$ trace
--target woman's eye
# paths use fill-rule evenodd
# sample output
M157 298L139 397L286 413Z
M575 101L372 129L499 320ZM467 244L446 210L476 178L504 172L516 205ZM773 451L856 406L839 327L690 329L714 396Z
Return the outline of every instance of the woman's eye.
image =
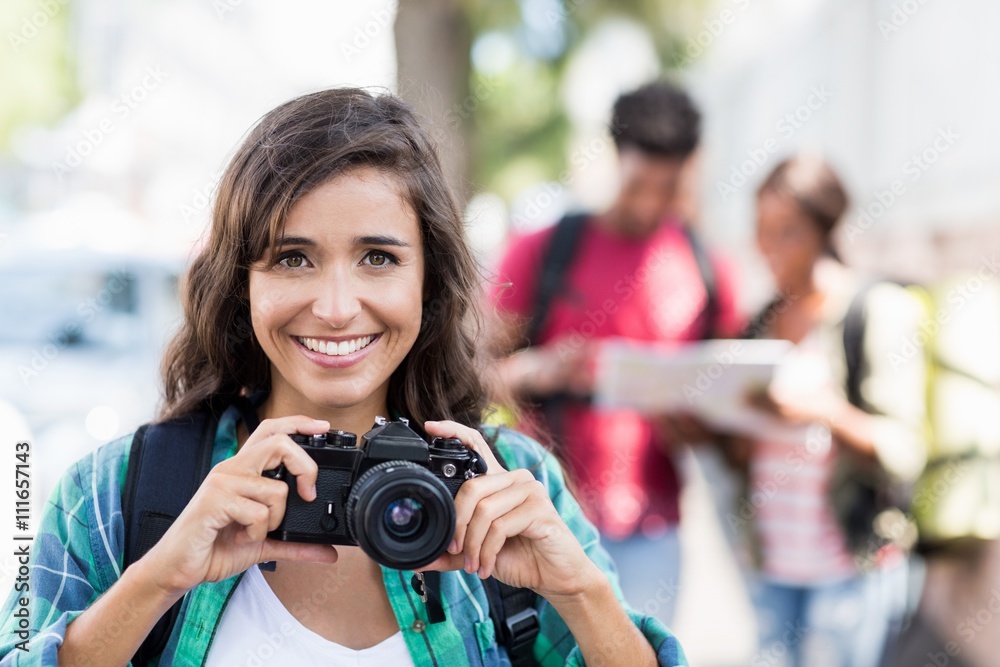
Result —
M396 258L390 254L384 251L372 250L367 253L366 258L368 264L374 267L383 267L392 264L397 263Z
M278 264L288 268L300 268L305 266L305 257L298 253L285 255L278 260Z

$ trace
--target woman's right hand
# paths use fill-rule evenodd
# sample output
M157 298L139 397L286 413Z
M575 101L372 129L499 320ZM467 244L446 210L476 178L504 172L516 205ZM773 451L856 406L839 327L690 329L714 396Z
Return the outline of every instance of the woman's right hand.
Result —
M287 482L262 476L262 471L277 468L280 463L295 477L299 495L306 501L315 501L318 466L289 436L296 433L308 435L326 433L330 423L300 416L263 420L235 456L214 466L192 499L164 536L137 564L144 562L149 576L156 577L159 586L172 595L178 596L205 581L220 581L239 573L260 562L281 560L332 563L338 558L334 546L277 541L267 537L267 532L276 528L284 516L288 487Z

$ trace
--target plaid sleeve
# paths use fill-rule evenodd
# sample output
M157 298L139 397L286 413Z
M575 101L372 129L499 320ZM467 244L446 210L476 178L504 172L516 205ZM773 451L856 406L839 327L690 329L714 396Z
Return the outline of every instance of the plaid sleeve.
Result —
M58 665L57 653L65 635L67 625L79 615L119 578L124 539L120 502L121 479L131 440L129 436L99 448L71 466L62 477L45 506L36 536L30 547L28 589L19 591L17 582L7 597L0 619L0 667ZM28 619L18 615L22 598L28 601Z
M575 535L592 561L606 573L619 600L632 620L654 648L660 667L683 667L688 664L678 641L660 621L631 609L624 600L614 563L601 544L598 531L585 516L576 499L567 487L561 467L557 460L536 441L520 433L501 427L497 433L496 446L510 468L527 468L548 489L550 498L562 518ZM545 667L584 665L584 661L574 638L554 608L544 599L539 598L538 608L541 627L534 649L534 655L539 665ZM609 637L609 650L615 650L614 637Z

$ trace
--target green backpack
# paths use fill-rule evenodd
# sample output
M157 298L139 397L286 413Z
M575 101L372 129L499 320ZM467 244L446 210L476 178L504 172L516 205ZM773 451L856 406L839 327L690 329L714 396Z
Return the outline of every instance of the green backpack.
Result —
M928 315L913 340L904 342L902 354L925 354L928 361L928 405L929 453L927 466L914 487L911 508L919 533L919 545L922 550L955 548L1000 538L1000 279L974 274L954 277L928 288L910 287L924 302Z

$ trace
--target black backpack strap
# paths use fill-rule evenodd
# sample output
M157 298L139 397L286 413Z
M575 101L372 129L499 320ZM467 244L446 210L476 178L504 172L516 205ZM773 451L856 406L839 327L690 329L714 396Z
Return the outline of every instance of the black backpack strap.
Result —
M218 419L213 413L199 412L162 423L143 425L134 435L131 447L122 499L125 546L123 570L136 562L159 541L183 510L209 471ZM147 664L164 650L183 603L182 597L157 622L132 659L132 664L139 667Z
M701 240L688 223L681 225L692 252L695 261L701 276L706 292L706 303L703 311L705 318L705 325L702 336L705 340L713 338L717 335L719 316L718 291L718 283L717 274L710 255Z
M535 605L539 597L531 589L511 587L491 577L482 583L490 606L490 616L494 624L498 643L506 648L513 667L530 667L536 664L533 657L533 646L541 628ZM434 623L446 620L440 596L441 572L429 571L424 573L423 586L413 585L418 594L426 593L427 599L426 603L429 623ZM500 429L488 427L480 429L487 443L500 464L506 469L511 469L496 447L496 442Z
M588 216L587 214L573 214L562 217L556 224L551 238L542 256L538 275L532 314L528 324L526 336L529 345L536 345L547 319L548 313L554 299L564 288L566 275L576 253Z
M868 294L875 283L869 283L858 290L852 299L844 319L843 341L846 363L846 390L848 401L856 407L863 409L867 407L861 393L861 384L868 371L864 350L864 342L866 326L866 317L865 306Z
M533 655L533 647L540 630L540 620L534 605L538 596L529 589L511 587L491 577L482 582L490 604L490 612L499 642L506 648L513 667L527 667L536 664Z

